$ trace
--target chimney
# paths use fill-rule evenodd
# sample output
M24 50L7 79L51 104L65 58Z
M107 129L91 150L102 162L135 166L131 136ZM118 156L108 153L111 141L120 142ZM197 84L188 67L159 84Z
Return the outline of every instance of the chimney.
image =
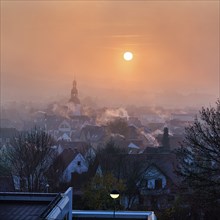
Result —
M170 149L169 136L169 132L167 127L165 127L164 130L162 141L162 145L165 149L169 150Z

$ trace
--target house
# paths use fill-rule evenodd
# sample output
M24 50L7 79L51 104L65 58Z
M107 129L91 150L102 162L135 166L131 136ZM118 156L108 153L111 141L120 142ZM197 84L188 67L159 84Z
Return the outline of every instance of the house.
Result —
M106 132L104 127L95 125L86 125L86 126L82 128L80 134L79 139L82 141L84 141L91 144L94 148L98 148L96 147L101 143L103 143L106 137Z
M124 206L130 209L152 209L159 210L167 208L171 206L175 200L178 190L178 186L180 181L175 173L176 159L174 154L167 152L162 153L158 152L154 153L130 154L126 155L122 158L120 158L124 160L123 167L123 172L121 172L122 178L130 180L129 176L136 176L136 180L132 179L133 184L132 191L131 195L129 191L124 196L122 200ZM131 183L129 181L129 186Z
M91 145L88 143L84 141L71 141L65 140L61 139L63 140L58 140L55 145L57 149L58 153L59 154L63 152L63 150L68 149L76 150L80 152L84 157L89 157L89 156L93 158L95 157L95 152Z
M167 208L171 206L175 199L180 181L175 173L176 161L175 155L171 153L159 153L153 154L147 153L149 154L142 154L149 162L143 173L141 180L138 184L139 188L139 205L150 208L159 209L163 209Z
M97 175L102 176L102 170L98 160L97 159L93 161L88 168L88 171L80 174L81 173L73 172L72 175L71 185L74 189L74 194L82 194L82 190L85 185L95 176Z
M66 158L71 158L70 163L66 163L67 165L65 169L64 168L63 177L64 177L66 182L72 181L71 180L71 173L72 173L76 172L80 174L88 171L88 164L83 156L80 152L72 152L72 150L64 150L64 155L66 152Z
M119 147L121 148L126 150L124 151L126 151L130 154L135 154L142 153L144 151L145 147L143 144L142 140L138 139L134 140L126 140L124 137L117 134L115 135L111 135L111 136L110 140L114 142L112 143L116 144L114 145Z
M158 165L151 164L146 170L144 173L143 179L141 180L140 184L143 188L143 190L148 189L152 190L153 189L164 189L167 183L167 180L165 175L162 170L161 170L156 166Z
M96 153L95 155L95 151L88 143L81 141L76 141L72 142L68 141L62 141L64 140L56 142L56 146L58 155L50 169L49 173L50 173L48 178L52 180L52 179L56 179L57 182L64 182L68 183L71 181L71 177L72 173L77 172L75 173L81 174L88 171L89 164L95 159Z
M70 141L74 140L79 139L81 128L89 124L90 124L91 119L87 116L73 116L70 118L63 117L54 115L47 115L45 118L45 124L44 126L47 132L54 137L55 140L70 140Z
M57 119L56 119L57 121L56 126L55 126L50 130L47 131L56 139L54 140L60 140L71 141L72 130L71 125L66 119L65 119L61 121ZM54 122L53 123L54 125Z
M58 178L59 180L57 181L61 182L65 182L67 183L71 181L71 176L73 172L81 173L86 172L87 172L88 168L88 164L86 160L82 154L76 149L72 149L71 148L67 149L64 149L61 154L57 157L50 169L51 175L48 176L52 179L51 180L54 178Z
M58 138L57 140L59 141L63 140L69 142L71 141L71 139L69 135L65 133L63 134L59 137Z

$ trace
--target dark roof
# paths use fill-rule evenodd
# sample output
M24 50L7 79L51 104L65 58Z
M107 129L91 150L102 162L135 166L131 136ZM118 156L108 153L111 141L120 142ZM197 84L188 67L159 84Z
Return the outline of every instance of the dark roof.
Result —
M83 155L85 155L85 154L88 150L90 147L90 146L87 142L81 141L70 141L72 142L66 141L58 141L57 144L59 144L63 149L67 149L79 152L80 153Z
M71 162L76 156L79 152L76 150L68 149L64 149L64 150L55 160L53 164L49 170L52 172L54 171L56 172L60 171L63 172ZM52 169L53 171L50 170Z
M151 166L153 165L160 169L165 176L168 177L172 184L173 184L176 186L178 185L180 180L176 174L175 171L176 165L177 167L177 162L175 154L169 152L165 152L163 153L153 153L133 154L129 154L124 157L126 160L131 162L134 161L139 161L142 163L142 167L146 170Z
M74 159L77 155L77 154L81 153L84 156L88 149L89 149L89 145L87 143L83 142L73 142L59 141L58 143L61 145L64 150L62 152L54 161L52 165L50 167L48 172L50 173L53 172L62 173L67 167Z
M54 194L34 193L0 193L0 219L5 220L36 220L41 219L40 217L44 212L48 210L48 206L49 208L53 202L57 198L58 194Z
M149 147L146 147L143 153L146 154L159 154L170 153L171 151L169 148L161 146L155 147L147 146Z
M179 179L176 174L175 171L176 165L177 167L177 162L175 154L167 152L167 153L146 154L144 154L140 155L147 160L148 160L150 165L154 165L160 169L172 182L174 185L178 185L179 183Z
M40 215L46 208L48 204L49 203L39 202L35 204L28 202L22 202L18 201L12 202L11 201L7 202L3 201L5 202L0 202L0 219L5 220L35 220L39 219Z
M143 141L139 139L132 139L128 140L115 140L115 145L120 147L123 148L127 149L128 151L132 149L128 149L130 148L128 147L130 143L132 143L139 147L138 152L144 150L145 148L143 145Z
M83 134L86 139L86 140L91 141L98 141L103 139L105 135L105 128L100 126L91 125L87 125L81 129L80 137L82 137Z

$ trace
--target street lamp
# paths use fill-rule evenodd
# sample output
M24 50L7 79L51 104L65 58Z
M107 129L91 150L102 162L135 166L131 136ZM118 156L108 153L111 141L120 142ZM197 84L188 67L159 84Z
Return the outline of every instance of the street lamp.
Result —
M115 218L115 198L116 200L119 196L120 195L118 191L116 190L112 190L110 194L111 198L114 199L114 209L113 218Z
M46 193L50 192L49 191L49 184L46 184Z

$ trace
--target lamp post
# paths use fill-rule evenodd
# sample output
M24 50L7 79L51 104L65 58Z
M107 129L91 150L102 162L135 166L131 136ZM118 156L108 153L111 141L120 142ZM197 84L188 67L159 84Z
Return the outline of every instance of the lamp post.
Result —
M49 184L46 184L46 193L50 192L49 191Z
M113 218L115 218L115 207L116 209L115 204L115 198L116 200L119 196L120 195L118 191L116 190L112 190L110 194L111 198L114 199L114 207Z

